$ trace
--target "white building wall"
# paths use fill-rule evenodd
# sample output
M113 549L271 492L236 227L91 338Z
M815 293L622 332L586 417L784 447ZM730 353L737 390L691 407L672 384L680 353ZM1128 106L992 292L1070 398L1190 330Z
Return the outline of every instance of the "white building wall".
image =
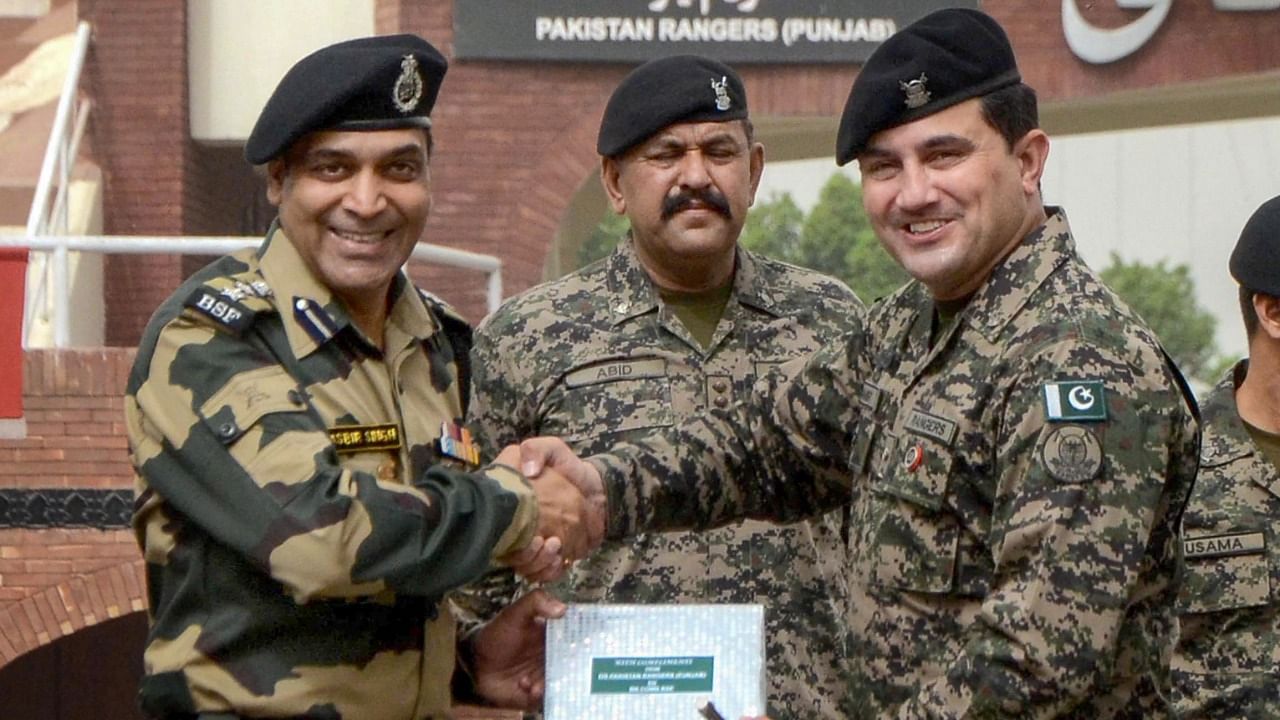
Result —
M1127 261L1158 262L1189 265L1201 304L1217 318L1216 344L1220 352L1238 356L1247 355L1235 286L1227 267L1229 255L1246 220L1263 201L1280 194L1280 119L1265 119L1054 138L1043 186L1047 202L1066 207L1083 256L1094 268L1105 268L1113 251Z

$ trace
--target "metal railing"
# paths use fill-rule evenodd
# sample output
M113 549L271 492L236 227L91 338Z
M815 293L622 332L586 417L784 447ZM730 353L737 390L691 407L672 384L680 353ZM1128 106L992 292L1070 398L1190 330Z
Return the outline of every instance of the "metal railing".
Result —
M91 30L88 22L82 21L77 24L75 41L42 164L26 226L27 237L33 239L67 232L68 202L71 174L88 118L90 103L86 98L76 102L78 85L90 42ZM52 275L53 297L65 299L70 291L67 285L69 259L66 247L54 247L50 264L46 263L27 299L23 328L24 344L29 334L35 313L30 310L44 305ZM67 308L55 304L55 317L59 311L64 315L62 324L54 323L68 333ZM69 342L69 335L58 337L55 330L55 342L60 348ZM16 247L35 247L29 241Z
M236 236L206 237L103 236L30 235L24 236L0 235L0 248L26 248L32 251L52 253L54 282L54 346L61 348L70 345L70 317L68 253L74 251L107 254L175 254L218 255L260 245L263 238ZM497 257L420 242L413 251L412 259L484 272L487 276L486 301L488 313L496 310L502 299L502 262ZM27 330L24 326L24 347L27 342Z

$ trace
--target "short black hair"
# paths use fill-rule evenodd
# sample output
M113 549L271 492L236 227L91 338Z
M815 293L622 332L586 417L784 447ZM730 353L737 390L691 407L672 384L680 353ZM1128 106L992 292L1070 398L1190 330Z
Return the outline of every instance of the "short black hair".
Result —
M1001 134L1011 151L1014 144L1032 130L1039 127L1038 106L1035 90L1024 83L1017 83L994 91L981 97L981 107L984 120Z

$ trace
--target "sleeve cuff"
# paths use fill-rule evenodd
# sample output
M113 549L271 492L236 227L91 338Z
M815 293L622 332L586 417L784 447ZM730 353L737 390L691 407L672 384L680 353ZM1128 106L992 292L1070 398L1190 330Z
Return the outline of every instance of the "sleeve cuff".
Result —
M485 476L496 482L505 490L513 494L517 502L510 523L495 545L490 560L495 564L501 564L499 560L512 552L526 547L532 540L536 532L538 521L538 507L536 495L522 474L513 468L500 464L493 464L484 469Z

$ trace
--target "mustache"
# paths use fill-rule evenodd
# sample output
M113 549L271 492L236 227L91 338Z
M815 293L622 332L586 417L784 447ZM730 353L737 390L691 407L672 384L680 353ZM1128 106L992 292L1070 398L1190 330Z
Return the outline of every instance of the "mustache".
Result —
M662 210L662 220L669 220L677 213L689 207L695 202L701 202L728 219L732 220L732 211L726 198L713 188L691 190L664 198Z

